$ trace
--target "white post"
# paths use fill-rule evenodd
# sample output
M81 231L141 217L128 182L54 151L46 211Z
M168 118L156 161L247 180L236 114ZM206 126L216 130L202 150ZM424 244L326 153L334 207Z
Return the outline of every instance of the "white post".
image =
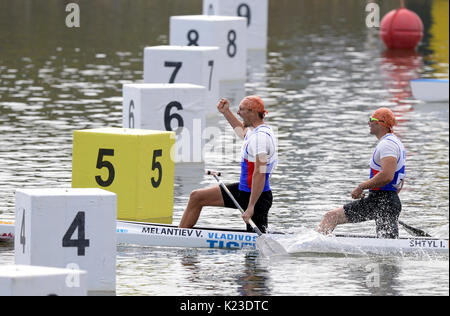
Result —
M64 268L76 266L88 272L88 291L97 292L115 292L116 278L116 226L117 202L115 194L99 189L23 189L16 191L15 252L15 264L30 265Z
M127 129L133 122L135 128L165 131L177 131L174 160L176 163L203 162L203 157L192 151L204 147L204 141L202 138L202 132L205 126L205 108L206 88L202 86L187 84L125 84L123 87L123 124Z
M251 50L266 50L267 48L269 4L269 0L203 0L203 15L235 16L247 18L247 23L246 23L248 31L247 39L248 49Z
M144 83L186 83L204 86L206 88L205 107L206 115L218 114L216 106L219 99L219 75L218 71L219 67L219 47L178 46L155 46L144 48Z
M220 49L218 65L219 74L220 74L219 80L222 81L246 79L247 45L247 34L246 19L241 17L217 16L195 15L197 16L172 16L170 22L170 45L193 46L216 46Z
M0 266L0 296L86 296L88 293L88 277L87 272L76 269L64 269L38 266L16 265L8 265L6 266Z

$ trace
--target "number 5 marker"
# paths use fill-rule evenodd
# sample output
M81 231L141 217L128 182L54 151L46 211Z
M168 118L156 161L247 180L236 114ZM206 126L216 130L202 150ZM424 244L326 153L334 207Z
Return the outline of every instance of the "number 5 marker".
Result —
M175 142L175 133L162 131L115 128L107 128L103 129L83 130L74 132L74 140L72 174L72 188L101 188L116 193L118 202L117 219L161 223L172 223L173 208L174 164L170 153Z

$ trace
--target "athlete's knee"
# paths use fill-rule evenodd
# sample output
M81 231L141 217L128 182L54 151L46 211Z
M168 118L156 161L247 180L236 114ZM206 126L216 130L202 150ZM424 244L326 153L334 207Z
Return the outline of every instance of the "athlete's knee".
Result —
M337 224L335 223L335 219L334 212L332 211L328 211L330 212L325 213L321 222L316 229L318 232L326 235L331 233L335 228Z
M194 203L199 204L201 200L201 191L199 190L195 190L191 192L189 200Z
M206 206L205 204L207 200L207 196L205 196L206 192L205 194L204 190L198 189L193 191L192 191L190 195L190 201L200 206Z
M324 216L324 220L329 223L336 224L337 224L337 218L336 211L328 211Z
M335 210L327 212L324 217L325 221L326 221L331 224L336 226L340 224L343 224L347 222L347 217L346 219L345 213L343 208L340 208Z

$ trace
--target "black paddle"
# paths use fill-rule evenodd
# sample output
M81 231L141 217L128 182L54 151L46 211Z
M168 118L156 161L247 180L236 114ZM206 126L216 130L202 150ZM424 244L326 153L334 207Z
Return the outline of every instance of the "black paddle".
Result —
M433 237L430 235L422 230L411 226L399 220L398 223L404 227L406 231L412 235L419 237Z
M261 231L250 218L249 223L252 228L258 235L256 242L258 248L265 257L270 257L274 256L287 255L287 252L281 244L261 232ZM221 175L221 173L207 170L206 173L208 175L212 175L216 179L220 186L229 196L237 208L240 210L241 214L244 214L245 212L228 189L219 178Z

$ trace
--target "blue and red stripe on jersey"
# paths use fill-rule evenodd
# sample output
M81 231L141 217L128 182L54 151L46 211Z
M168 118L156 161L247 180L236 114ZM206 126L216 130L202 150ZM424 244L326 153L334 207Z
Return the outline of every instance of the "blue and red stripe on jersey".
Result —
M404 174L405 172L405 167L404 165L401 169L396 172L395 171L394 179L388 184L382 187L370 189L370 191L393 191L397 192L398 190L395 185L398 182L399 174ZM371 179L381 171L371 168L370 173L370 179Z
M241 163L241 174L239 186L239 190L247 192L251 192L252 185L253 175L255 168L255 162L251 162L246 159L243 159ZM264 192L269 191L271 190L269 182L269 179L270 173L266 173L265 176L265 185L263 191Z

